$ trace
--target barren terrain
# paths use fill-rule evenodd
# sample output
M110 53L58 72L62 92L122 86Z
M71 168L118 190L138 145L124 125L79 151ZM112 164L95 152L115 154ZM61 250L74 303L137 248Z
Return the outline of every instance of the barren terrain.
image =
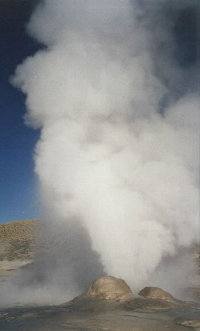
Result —
M0 330L5 331L42 331L46 330L50 331L73 330L125 330L145 331L178 330L200 330L200 320L199 316L200 308L199 304L194 302L170 302L154 298L144 298L136 293L132 298L128 292L124 301L115 298L115 294L97 298L93 296L99 293L94 287L94 281L91 288L87 292L71 301L59 306L41 307L21 307L0 309ZM18 269L25 265L34 261L34 255L37 248L37 238L40 221L36 220L25 220L0 225L0 284L3 282ZM192 290L197 303L200 295L200 289L199 274L197 274L193 283L194 285ZM193 257L198 265L200 261L199 256L199 246L193 247ZM129 292L129 288L125 290Z

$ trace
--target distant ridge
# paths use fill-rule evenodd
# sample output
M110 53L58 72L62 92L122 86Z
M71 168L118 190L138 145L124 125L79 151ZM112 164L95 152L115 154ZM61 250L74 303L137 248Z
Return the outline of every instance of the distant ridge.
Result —
M16 260L33 259L35 249L34 248L35 244L35 240L37 236L37 229L40 221L37 219L27 219L13 222L9 222L4 224L0 224L0 261L5 260L10 260L8 261Z
M1 275L1 271L6 269L15 269L14 264L24 263L28 261L28 263L34 261L34 258L37 251L44 247L48 249L49 242L48 242L47 238L43 238L38 241L37 238L39 238L39 231L42 220L36 219L26 219L22 220L0 224L0 277ZM194 245L191 251L191 257L196 261L198 270L192 285L188 293L194 293L194 296L199 299L200 297L200 245Z
M5 224L0 224L0 240L12 241L13 240L30 240L35 238L36 234L36 228L38 225L39 220L37 219L28 219L24 220L21 220L13 222L3 223Z

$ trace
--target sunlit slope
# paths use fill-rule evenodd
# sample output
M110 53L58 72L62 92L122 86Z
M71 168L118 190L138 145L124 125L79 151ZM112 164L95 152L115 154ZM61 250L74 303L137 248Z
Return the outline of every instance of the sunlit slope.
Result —
M6 260L25 259L29 259L33 257L34 245L35 239L37 234L37 230L39 222L39 220L31 219L27 219L29 220L25 220L0 224L0 260Z

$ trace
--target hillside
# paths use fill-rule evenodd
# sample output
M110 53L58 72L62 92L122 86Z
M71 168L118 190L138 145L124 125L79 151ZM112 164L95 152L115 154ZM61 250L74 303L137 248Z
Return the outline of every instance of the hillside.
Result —
M0 224L0 261L5 260L11 261L16 260L22 259L20 260L32 259L34 254L34 244L36 236L39 220L31 219L27 220L13 222L2 224Z
M35 231L38 224L39 220L33 219L28 219L26 220L6 223L4 224L0 224L0 240L5 240L9 241L18 239L19 240L31 240L35 238Z
M29 219L27 220L19 221L2 224L0 224L0 281L5 277L16 269L25 264L29 263L33 261L36 250L41 248L36 247L36 239L38 236L38 230L42 221L34 219ZM198 267L197 275L195 277L192 283L193 283L189 291L194 293L196 297L200 298L200 245L195 245L192 250L192 255L196 262ZM45 238L43 243L40 242L41 247L47 244Z

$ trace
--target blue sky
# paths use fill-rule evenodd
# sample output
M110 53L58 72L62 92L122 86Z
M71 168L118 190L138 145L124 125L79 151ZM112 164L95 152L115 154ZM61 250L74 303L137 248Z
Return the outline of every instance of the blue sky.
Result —
M23 120L23 116L25 112L25 107L24 103L25 99L24 95L18 90L12 87L9 81L11 75L13 74L16 67L24 58L33 53L39 48L39 45L26 35L24 25L28 20L34 4L33 1L15 1L1 0L0 3L0 110L1 114L0 121L0 223L21 219L37 217L40 216L39 205L36 188L37 188L37 181L34 174L33 150L39 136L39 132L25 126Z

